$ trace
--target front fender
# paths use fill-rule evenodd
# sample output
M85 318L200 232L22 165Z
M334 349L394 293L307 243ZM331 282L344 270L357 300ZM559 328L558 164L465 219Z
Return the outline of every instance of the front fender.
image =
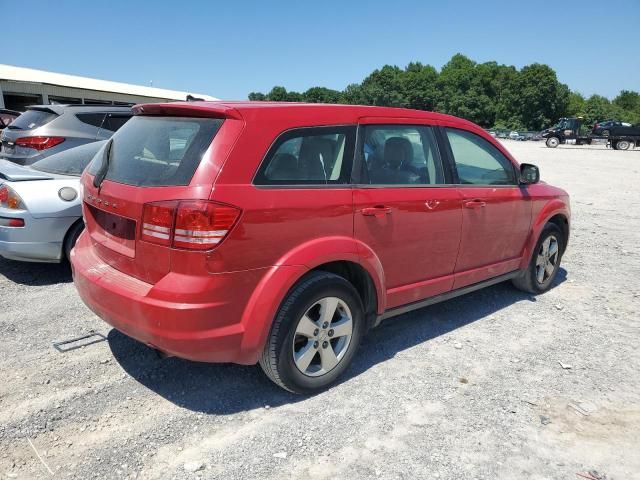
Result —
M346 261L361 265L371 277L377 294L377 313L383 313L386 303L386 293L382 266L378 258L370 248L353 238L336 236L325 238L315 239L298 246L279 259L276 265L270 268L258 284L248 301L241 320L244 332L239 363L251 364L256 363L261 353L279 307L289 291L304 274L321 265L338 261Z
M555 198L546 202L537 212L534 206L533 219L530 236L525 247L520 266L521 269L526 269L532 256L536 244L544 227L553 216L560 215L564 216L570 225L570 211L566 202L559 198Z

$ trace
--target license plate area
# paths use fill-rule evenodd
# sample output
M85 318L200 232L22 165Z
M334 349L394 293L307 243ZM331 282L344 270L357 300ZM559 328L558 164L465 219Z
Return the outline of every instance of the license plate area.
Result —
M90 228L90 234L93 240L107 248L121 254L131 258L135 258L136 236L136 229L137 225L134 220L101 210L91 205L87 205L87 210L90 214L94 222L94 228Z

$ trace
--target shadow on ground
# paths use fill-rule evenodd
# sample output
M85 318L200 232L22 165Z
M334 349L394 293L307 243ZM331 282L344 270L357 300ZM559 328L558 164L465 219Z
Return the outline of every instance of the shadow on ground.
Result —
M175 358L161 360L153 350L113 329L108 336L108 341L114 357L129 375L146 387L180 407L209 414L230 414L262 407L266 405L275 406L300 401L306 397L291 394L281 389L269 381L258 366L243 366L228 364L211 364L192 362ZM508 283L502 283L455 299L418 310L386 321L365 338L351 366L343 377L343 382L364 372L373 366L392 358L399 352L428 341L471 323L479 321L504 308L519 302L536 302L535 297L517 290ZM555 281L554 287L566 280L566 271L561 268Z
M0 257L0 276L5 276L8 280L22 285L31 286L44 286L62 283L67 283L72 281L71 270L67 262L57 264L53 263L43 263L23 262L8 260Z

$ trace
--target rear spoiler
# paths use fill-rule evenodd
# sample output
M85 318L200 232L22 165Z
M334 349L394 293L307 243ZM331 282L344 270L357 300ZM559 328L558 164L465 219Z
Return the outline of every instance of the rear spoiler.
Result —
M132 108L134 115L169 116L178 116L208 118L229 118L239 120L244 119L238 110L222 103L216 102L173 102L169 103L139 104Z

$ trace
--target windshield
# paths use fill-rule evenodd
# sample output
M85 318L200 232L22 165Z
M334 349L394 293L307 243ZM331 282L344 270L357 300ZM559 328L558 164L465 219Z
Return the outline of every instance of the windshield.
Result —
M552 127L554 129L565 129L569 128L569 122L566 118L564 119L560 119L559 123Z
M40 171L48 173L73 176L81 176L84 170L106 141L94 142L77 147L52 155L32 164L30 168Z
M108 168L105 179L125 184L140 186L157 186L188 185L209 145L222 124L223 120L219 119L199 118L134 116L113 136ZM95 176L102 166L101 156L97 156L96 161L92 162L88 171Z
M46 124L58 116L57 114L39 110L28 110L23 113L10 124L8 128L12 130L28 130L38 128Z

